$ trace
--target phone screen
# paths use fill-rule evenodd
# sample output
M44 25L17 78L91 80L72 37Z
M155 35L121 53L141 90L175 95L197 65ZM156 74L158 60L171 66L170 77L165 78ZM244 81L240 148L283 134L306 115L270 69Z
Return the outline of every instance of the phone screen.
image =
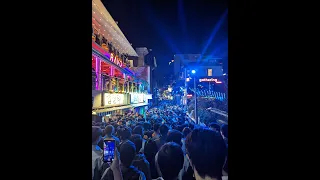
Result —
M104 162L112 162L114 160L115 146L115 140L104 140L104 145L103 154L104 154L103 158Z

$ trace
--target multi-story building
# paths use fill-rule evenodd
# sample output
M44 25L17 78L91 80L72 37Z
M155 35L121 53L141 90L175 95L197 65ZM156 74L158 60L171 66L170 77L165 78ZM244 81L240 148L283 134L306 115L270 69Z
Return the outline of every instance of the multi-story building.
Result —
M139 58L137 53L128 41L116 23L102 3L101 0L92 0L92 102L93 113L102 116L116 113L121 114L127 110L133 110L138 112L143 115L146 108L149 96L147 89L149 85L147 81L137 77L135 72L129 67L128 57L134 57Z
M174 74L175 78L185 78L187 73L184 71L193 69L197 71L197 76L205 77L206 76L220 77L223 76L222 59L220 58L209 56L201 56L201 54L178 54L174 55Z
M175 54L174 57L174 78L179 86L187 87L184 92L184 97L183 104L186 104L186 100L188 93L190 96L193 94L190 90L190 88L194 88L194 82L195 81L191 80L192 76L196 77L196 85L197 91L202 90L218 92L225 92L225 88L223 84L224 77L223 76L223 71L222 58L220 58L209 56L201 56L201 54ZM191 70L195 70L196 72L193 76Z

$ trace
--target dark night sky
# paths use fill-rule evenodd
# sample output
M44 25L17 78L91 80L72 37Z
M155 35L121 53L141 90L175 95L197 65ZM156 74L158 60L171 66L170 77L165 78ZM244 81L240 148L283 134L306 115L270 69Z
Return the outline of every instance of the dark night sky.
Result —
M203 54L212 54L215 56L224 58L224 71L227 71L228 49L228 25L227 4L226 0L137 0L102 0L102 1L114 20L119 22L118 25L134 48L139 47L145 47L152 49L157 60L158 68L163 69L161 76L170 74L171 73L168 67L168 62L172 59L174 54L181 53L202 53L207 43L208 44L207 49ZM208 43L211 35L213 37L211 43ZM223 18L223 14L226 14L225 18Z

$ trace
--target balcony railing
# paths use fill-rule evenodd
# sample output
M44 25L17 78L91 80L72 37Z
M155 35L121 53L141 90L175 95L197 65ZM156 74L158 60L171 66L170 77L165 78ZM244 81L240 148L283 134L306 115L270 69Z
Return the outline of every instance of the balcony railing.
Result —
M103 74L100 74L100 85L98 84L99 82L97 75L94 71L92 74L92 90L97 90L109 92L126 93L142 93L147 92L147 86L146 86L143 84L131 81L125 80L124 78L118 77L113 77L107 76Z

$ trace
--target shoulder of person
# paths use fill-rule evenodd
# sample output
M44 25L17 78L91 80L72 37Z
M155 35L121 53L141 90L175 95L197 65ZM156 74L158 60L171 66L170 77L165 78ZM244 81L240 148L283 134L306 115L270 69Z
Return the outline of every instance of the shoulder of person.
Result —
M157 177L159 178L153 179L154 180L165 180L161 177Z
M138 172L140 173L139 180L146 180L146 178L143 172L141 171Z
M105 180L108 179L108 174L111 175L109 174L113 172L108 170L110 170L110 167L107 167L109 168L105 169L101 177L101 180Z

